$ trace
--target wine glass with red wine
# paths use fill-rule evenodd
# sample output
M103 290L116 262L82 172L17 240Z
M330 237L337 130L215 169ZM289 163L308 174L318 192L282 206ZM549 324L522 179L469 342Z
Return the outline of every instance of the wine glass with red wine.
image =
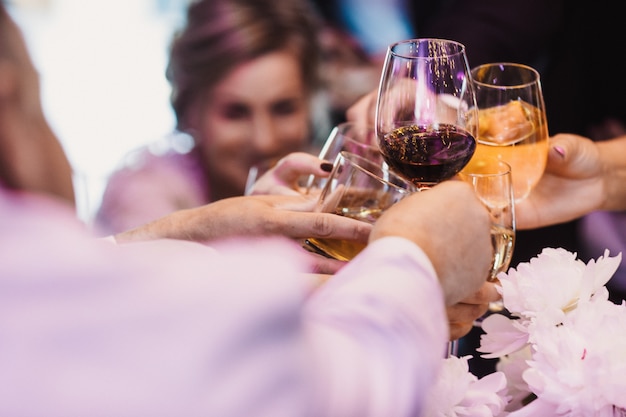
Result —
M476 98L464 45L454 41L441 39L412 39L398 42L389 46L385 60L378 93L376 112L376 132L380 150L385 160L393 170L411 181L421 190L453 177L469 162L476 148L477 118Z

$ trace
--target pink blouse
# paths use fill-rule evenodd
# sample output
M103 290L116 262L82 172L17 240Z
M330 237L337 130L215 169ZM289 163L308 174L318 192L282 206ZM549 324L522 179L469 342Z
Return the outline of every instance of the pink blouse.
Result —
M107 185L102 197L101 205L96 215L95 224L102 233L115 234L144 224L178 210L200 206L209 202L208 186L198 159L188 149L176 150L177 141L182 140L184 135L180 134L134 151L127 155L122 166L108 178ZM179 145L184 148L185 144Z

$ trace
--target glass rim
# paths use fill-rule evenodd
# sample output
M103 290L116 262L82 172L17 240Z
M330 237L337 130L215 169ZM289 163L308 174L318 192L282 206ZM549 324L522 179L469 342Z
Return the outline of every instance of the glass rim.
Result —
M389 169L385 170L383 168L371 161L354 153L346 151L341 151L337 156L336 161L340 158L342 158L347 161L351 165L360 171L365 173L368 175L373 177L379 181L404 193L413 193L415 187L412 183ZM399 182L408 186L407 189L382 177L379 173L384 173L389 176L391 176ZM369 167L375 167L377 172L373 172ZM335 162L335 166L334 170L336 170L339 165Z
M361 150L373 149L377 149L375 143L376 135L375 126L371 125L364 125L351 121L345 121L334 126L325 141L318 154L319 158L324 158L333 148L338 147L337 142L341 141L349 144ZM367 140L371 135L372 141ZM354 132L358 133L356 135L352 134Z
M487 87L492 87L502 89L520 89L525 88L531 85L540 83L540 73L534 68L528 65L514 62L502 61L504 62L495 62L482 64L471 68L470 73L473 82L477 85ZM511 85L498 85L476 80L475 74L482 69L487 68L491 68L494 67L505 67L522 69L526 71L530 74L532 74L533 79L527 82Z
M389 53L395 56L407 59L418 59L431 60L440 59L443 57L431 56L426 55L422 56L412 55L404 53L400 53L397 49L398 47L403 45L427 43L444 44L448 44L456 46L457 50L446 55L447 56L465 55L465 45L457 41L443 38L426 38L415 38L398 41L391 44L387 48Z
M375 124L358 122L353 120L346 120L336 124L332 129L336 129L340 130L346 127L353 127L360 130L364 130L373 129Z
M367 142L361 141L353 136L356 136L350 133L356 132L359 136L363 134L372 134L375 136L375 124L364 124L353 121L345 121L335 125L331 131L330 136L336 137L340 135L353 141L358 143L367 144Z

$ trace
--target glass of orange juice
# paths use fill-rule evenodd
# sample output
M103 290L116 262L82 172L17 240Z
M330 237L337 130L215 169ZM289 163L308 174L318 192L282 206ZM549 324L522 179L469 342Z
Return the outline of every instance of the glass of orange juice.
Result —
M527 197L544 172L549 150L547 120L539 73L533 68L525 65L506 63L489 63L473 68L471 73L476 93L476 100L478 108L478 123L477 146L473 159L478 160L495 157L509 164L512 169L512 177L515 200L519 201Z

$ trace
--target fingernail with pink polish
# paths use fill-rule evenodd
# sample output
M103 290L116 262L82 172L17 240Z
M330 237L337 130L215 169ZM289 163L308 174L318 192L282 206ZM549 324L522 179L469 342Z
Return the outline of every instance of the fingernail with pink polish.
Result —
M563 158L565 157L565 151L562 147L558 146L554 146L553 148L555 152Z

